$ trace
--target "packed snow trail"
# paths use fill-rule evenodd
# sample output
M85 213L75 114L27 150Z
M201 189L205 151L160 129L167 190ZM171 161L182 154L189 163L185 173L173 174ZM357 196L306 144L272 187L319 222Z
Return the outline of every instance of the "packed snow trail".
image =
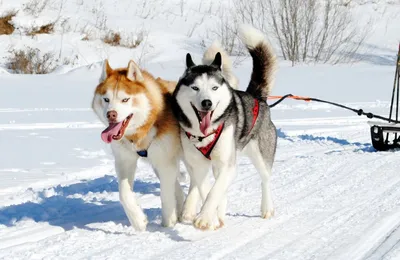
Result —
M118 187L111 160L103 166L86 170L86 180L67 180L67 184L28 190L16 193L8 192L0 211L0 258L7 259L55 258L170 259L347 259L378 259L384 256L386 260L399 258L400 194L400 176L393 164L397 159L398 152L375 153L368 141L368 128L360 123L354 123L359 130L343 128L332 118L326 131L302 130L284 131L279 123L287 127L291 122L296 125L297 121L277 120L279 131L279 145L272 180L272 186L277 215L269 221L259 218L260 196L260 182L258 174L247 159L241 158L238 163L238 175L229 191L228 215L225 227L215 232L198 231L188 224L179 224L173 229L160 227L160 214L159 183L147 164L141 162L134 188L149 219L150 224L146 232L138 233L131 229L118 199ZM318 124L319 119L312 119L309 124ZM183 181L186 192L188 183Z
M135 182L135 192L150 221L148 229L140 234L131 228L118 198L118 186L110 149L100 141L101 125L87 106L93 89L74 85L60 86L66 98L72 100L76 93L81 93L80 101L69 108L66 100L60 104L38 93L27 107L3 106L0 111L0 143L7 148L0 150L2 161L0 170L2 181L0 185L0 259L63 259L89 259L287 259L395 259L400 257L400 188L400 177L395 163L399 152L375 152L370 143L367 120L322 104L287 102L273 109L273 119L278 128L278 148L272 176L272 188L276 211L276 216L269 220L260 219L260 179L254 168L245 157L238 160L238 175L229 190L228 214L225 227L214 232L199 231L188 224L178 224L173 228L162 228L158 180L147 163L140 161ZM389 105L387 101L344 102L355 107L360 107L378 114L385 114ZM3 92L11 98L17 98L24 88L16 86L17 92ZM181 184L187 193L188 180L182 180Z

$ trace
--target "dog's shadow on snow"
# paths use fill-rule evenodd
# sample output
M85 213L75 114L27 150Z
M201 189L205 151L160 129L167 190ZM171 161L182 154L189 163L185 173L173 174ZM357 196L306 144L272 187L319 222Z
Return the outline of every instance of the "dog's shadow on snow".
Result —
M79 228L92 231L101 230L106 233L121 234L124 232L107 231L100 228L86 226L89 224L109 222L129 226L129 222L122 207L117 196L117 201L107 199L109 192L118 192L118 184L117 179L113 176L105 175L107 176L92 180L85 180L79 183L66 186L59 186L39 192L35 192L38 202L26 202L21 204L8 206L0 208L0 224L9 227L15 226L17 222L25 219L29 219L38 222L45 222L51 225L60 227L67 231L75 228ZM180 241L185 241L174 230L162 227L153 222L161 218L161 208L150 208L144 210L148 218L149 224L147 230L151 232L160 232L164 233L173 240ZM134 183L135 194L152 194L156 196L160 196L159 183L151 182L145 182L138 180ZM90 197L91 193L97 193L97 196L85 201L82 196ZM99 201L98 197L102 198Z

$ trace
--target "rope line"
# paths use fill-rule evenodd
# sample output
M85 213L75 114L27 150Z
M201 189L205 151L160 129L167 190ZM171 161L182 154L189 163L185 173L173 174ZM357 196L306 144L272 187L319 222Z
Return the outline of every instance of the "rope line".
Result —
M351 111L358 114L360 116L365 116L371 119L371 118L375 118L390 122L390 123L394 123L399 124L400 122L399 120L396 120L385 117L368 112L364 112L364 110L362 109L357 109L346 106L342 104L329 101L315 98L307 97L297 96L290 94L286 94L288 95L280 96L271 96L267 98L270 99L279 99L279 100L268 106L271 108L273 108L284 100L288 98L294 99L297 100L302 100L308 102L312 101L317 102L329 104L338 107Z

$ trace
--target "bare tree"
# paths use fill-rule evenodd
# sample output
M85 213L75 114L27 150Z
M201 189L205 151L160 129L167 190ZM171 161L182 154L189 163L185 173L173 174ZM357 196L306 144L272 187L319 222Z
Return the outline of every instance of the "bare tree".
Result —
M233 66L237 66L246 58L245 54L247 53L244 49L242 45L238 36L239 32L239 25L241 22L238 17L235 13L235 9L231 8L225 8L220 6L217 11L211 13L217 17L218 17L218 21L213 24L212 27L209 27L205 35L202 36L203 40L202 39L201 45L204 49L208 47L206 41L211 42L218 40L223 48L229 55L233 56Z
M234 0L235 10L239 20L243 22L252 24L267 33L271 33L279 45L284 59L292 61L293 64L300 61L310 61L329 63L327 62L335 63L352 60L367 35L368 30L361 30L353 21L353 17L348 7L341 2L336 0L255 0L251 1L243 0Z
M43 11L49 4L49 0L31 0L25 4L23 10L27 13L37 18L38 18Z

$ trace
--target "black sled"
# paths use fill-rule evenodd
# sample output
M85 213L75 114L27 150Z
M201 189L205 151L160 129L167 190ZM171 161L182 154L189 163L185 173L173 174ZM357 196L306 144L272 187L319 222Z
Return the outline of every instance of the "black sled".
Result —
M379 151L385 151L397 148L400 148L400 124L392 122L399 122L399 98L400 65L400 43L399 45L399 50L398 50L396 66L394 82L391 100L391 103L388 123L373 121L368 122L371 128L370 129L372 144L375 149Z

